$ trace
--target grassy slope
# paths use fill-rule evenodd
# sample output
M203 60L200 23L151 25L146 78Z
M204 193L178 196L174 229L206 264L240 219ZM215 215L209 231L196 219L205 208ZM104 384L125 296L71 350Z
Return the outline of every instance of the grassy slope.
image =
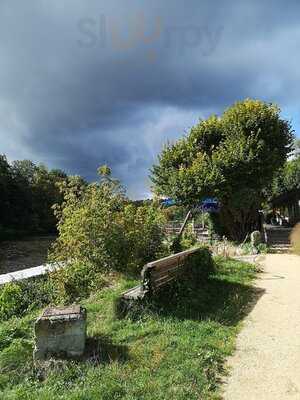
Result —
M133 286L136 282L125 280L119 280L115 288L104 290L96 296L84 302L88 312L88 353L84 362L61 361L44 371L34 370L31 359L32 351L32 325L35 315L0 323L0 399L37 399L41 400L50 399L110 400L114 399L218 399L218 388L220 375L224 373L224 360L234 349L235 338L240 326L239 322L247 312L251 291L249 284L256 273L253 266L235 261L226 261L218 259L218 274L203 288L181 289L181 294L173 297L169 294L158 304L144 311L139 318L120 320L114 318L113 301L124 289Z

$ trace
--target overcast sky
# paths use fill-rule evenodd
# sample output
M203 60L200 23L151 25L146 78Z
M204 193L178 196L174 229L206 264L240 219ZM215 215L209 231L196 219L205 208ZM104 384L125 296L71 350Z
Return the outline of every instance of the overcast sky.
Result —
M211 113L220 113L235 101L250 97L278 103L284 116L291 121L295 130L299 132L300 118L299 107L300 85L300 0L279 1L259 0L246 1L154 0L0 0L0 153L6 154L9 159L30 159L94 180L97 166L107 163L127 187L130 196L136 198L148 197L150 191L148 178L149 170L164 142L180 137L201 118L206 117Z

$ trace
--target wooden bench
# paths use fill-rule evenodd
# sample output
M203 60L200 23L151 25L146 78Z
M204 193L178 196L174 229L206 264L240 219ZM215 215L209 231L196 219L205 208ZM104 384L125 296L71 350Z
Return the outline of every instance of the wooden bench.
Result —
M125 292L121 295L121 300L126 302L134 300L142 300L145 296L154 294L164 286L169 284L173 281L178 278L178 276L184 273L184 267L187 259L200 250L199 248L194 248L148 263L142 268L141 277L142 282L141 285L135 287Z

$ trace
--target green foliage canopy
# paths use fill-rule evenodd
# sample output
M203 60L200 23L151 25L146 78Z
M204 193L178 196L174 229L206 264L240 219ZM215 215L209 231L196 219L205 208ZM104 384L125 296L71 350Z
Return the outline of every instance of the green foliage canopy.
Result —
M151 176L154 186L154 191L159 195L169 196L188 205L198 204L205 196L214 196L218 198L222 205L220 217L227 235L232 239L241 240L249 232L256 229L258 220L258 210L264 197L263 190L271 184L275 172L283 166L292 147L293 133L289 122L280 117L280 109L275 105L266 103L256 100L247 99L234 105L226 110L221 117L213 116L201 121L191 129L190 133L173 144L167 144L158 158L158 164L153 166Z
M10 237L10 232L15 234L48 233L56 231L56 221L51 207L55 203L61 202L62 198L58 188L57 183L67 179L67 175L62 171L57 169L49 170L42 164L37 165L29 160L20 160L9 163L4 155L0 155L0 238L6 239Z

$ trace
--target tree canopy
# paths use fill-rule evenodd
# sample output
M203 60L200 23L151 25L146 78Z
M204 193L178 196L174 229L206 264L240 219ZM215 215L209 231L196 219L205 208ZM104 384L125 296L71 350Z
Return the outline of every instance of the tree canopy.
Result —
M222 204L220 218L226 234L233 239L241 240L248 232L257 228L258 220L258 211L264 198L264 189L271 185L274 175L284 164L292 148L293 140L293 133L290 123L280 117L280 109L275 105L256 100L247 99L236 103L225 111L220 117L213 115L206 120L202 120L191 129L190 133L176 142L165 146L158 158L158 164L153 166L151 176L155 193L168 196L180 201L184 204L193 205L198 204L207 196L216 196Z
M1 193L0 202L0 238L9 238L20 234L41 233L48 233L56 231L56 220L52 209L51 208L54 203L58 203L62 201L62 197L56 184L67 179L67 175L62 170L56 169L49 170L42 164L37 165L29 160L20 160L9 163L4 155L0 155L0 189Z

